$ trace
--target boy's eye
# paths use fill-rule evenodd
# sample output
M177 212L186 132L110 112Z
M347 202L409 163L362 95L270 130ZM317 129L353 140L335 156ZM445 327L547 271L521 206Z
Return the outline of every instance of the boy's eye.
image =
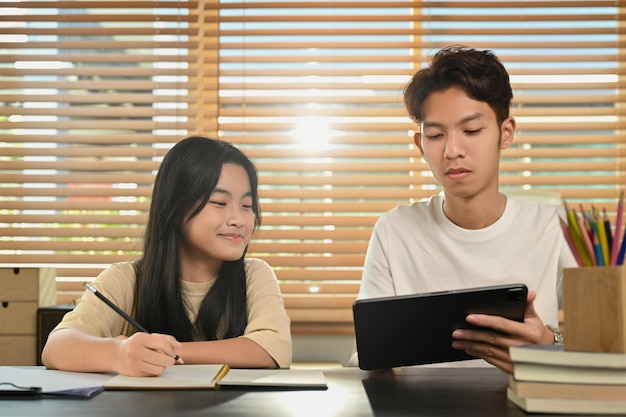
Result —
M468 129L464 132L469 135L473 135L477 134L481 132L482 128L477 128L479 129Z
M437 139L442 137L444 135L440 133L436 133L434 134L426 134L426 138L429 139Z

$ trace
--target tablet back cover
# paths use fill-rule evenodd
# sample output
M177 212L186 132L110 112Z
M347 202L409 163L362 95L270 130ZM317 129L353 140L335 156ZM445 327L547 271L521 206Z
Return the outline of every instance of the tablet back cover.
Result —
M452 348L452 332L456 329L473 327L464 320L467 315L473 313L492 314L523 322L527 291L526 285L521 284L485 287L411 295L357 300L353 304L353 313L357 348L360 368L366 370L382 369L405 366L476 359L463 351Z

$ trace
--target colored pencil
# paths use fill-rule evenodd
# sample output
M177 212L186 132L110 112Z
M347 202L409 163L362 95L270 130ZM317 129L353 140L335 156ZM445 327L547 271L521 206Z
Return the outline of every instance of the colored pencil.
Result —
M608 255L609 255L607 260L606 265L610 265L611 252L613 243L613 236L611 224L609 219L607 215L606 208L602 208L603 216L603 223L605 231L608 249Z
M614 236L612 243L611 258L611 265L613 266L618 265L619 253L621 251L620 244L619 236L621 235L621 231L623 220L623 204L624 192L622 191L619 198L618 203L616 217L616 222Z
M593 233L593 245L595 250L597 261L597 265L600 266L605 266L600 242L597 233Z
M572 239L571 232L567 224L563 219L559 218L561 227L567 243L579 267L584 266L583 262L579 253Z
M597 234L602 254L602 258L603 262L602 265L610 265L610 256L606 230L603 222L602 222L597 215L592 223L592 228L595 226L594 230Z
M592 265L597 265L597 258L592 241L591 237L587 230L588 226L586 221L583 215L579 216L574 215L577 219L581 233L582 240Z
M566 215L558 219L568 245L576 259L578 266L612 266L623 265L626 260L626 226L624 217L625 203L624 198L625 190L620 192L617 206L615 220L615 228L613 229L605 208L598 210L594 205L586 212L580 203L580 215L568 206L567 202L563 200Z
M573 209L569 209L565 200L563 200L566 209L567 223L571 238L573 244L576 252L580 258L583 266L593 266L593 263L585 247L582 234L576 218L576 213Z
M622 237L621 246L617 261L617 265L623 265L625 256L626 254L626 229L625 227L624 233Z
M569 208L566 201L564 199L563 201L566 212L568 226L570 230L572 233L572 238L576 235L578 235L582 238L581 232L577 221L576 220L576 216L574 210Z

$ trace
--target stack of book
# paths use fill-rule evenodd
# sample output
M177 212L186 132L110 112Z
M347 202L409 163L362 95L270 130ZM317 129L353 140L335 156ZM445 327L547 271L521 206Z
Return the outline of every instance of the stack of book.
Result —
M509 348L514 370L509 379L507 394L508 399L526 412L534 413L601 414L617 414L626 415L626 354L613 353L569 351L554 345L528 345Z

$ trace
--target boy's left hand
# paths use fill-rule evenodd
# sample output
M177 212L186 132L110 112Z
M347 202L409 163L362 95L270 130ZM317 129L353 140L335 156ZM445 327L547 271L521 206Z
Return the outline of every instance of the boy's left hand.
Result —
M533 303L536 297L535 291L529 291L526 304L524 323L522 323L497 316L478 314L471 314L466 317L467 322L486 329L459 329L454 331L452 335L455 340L452 345L454 348L462 350L471 355L486 361L508 373L513 373L513 366L509 353L509 347L527 344L549 344L554 343L553 334L544 324L535 311Z

